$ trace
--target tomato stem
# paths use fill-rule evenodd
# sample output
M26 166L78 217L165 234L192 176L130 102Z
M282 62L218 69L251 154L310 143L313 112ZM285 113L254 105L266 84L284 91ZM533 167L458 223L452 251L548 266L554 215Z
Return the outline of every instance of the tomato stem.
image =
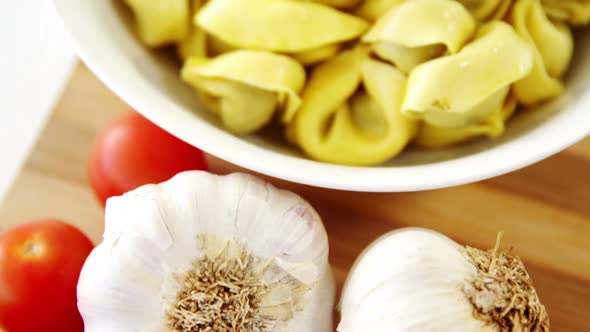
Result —
M43 245L37 242L30 240L26 242L25 242L21 248L20 252L23 257L39 257L43 252Z

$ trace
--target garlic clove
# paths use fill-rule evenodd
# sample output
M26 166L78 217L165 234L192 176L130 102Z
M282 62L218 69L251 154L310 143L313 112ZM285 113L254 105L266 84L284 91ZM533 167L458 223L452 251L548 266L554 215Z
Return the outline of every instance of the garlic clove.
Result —
M548 320L521 262L495 249L487 252L461 246L442 235L433 231L417 228L405 228L386 234L371 244L359 257L353 266L343 289L341 300L341 321L337 328L338 332L385 331L409 332L414 331L459 331L470 332L521 331L517 326L523 327L522 331L548 331ZM518 305L513 306L503 300L513 298L518 294ZM505 282L504 277L512 279L510 283ZM502 304L497 307L488 304Z
M318 216L308 204L295 194L279 190L251 176L236 174L222 177L196 171L182 173L162 184L144 186L122 196L108 199L104 240L91 254L82 271L78 287L79 308L88 331L178 331L198 323L204 328L237 322L242 325L231 327L238 330L249 328L261 331L299 331L296 327L311 331L326 332L331 330L331 309L335 289L327 260L327 236Z
M443 55L447 51L452 54L457 53L471 37L475 31L475 21L465 7L455 1L449 0L413 0L394 6L381 16L370 30L362 37L363 41L372 44L375 51L380 57L393 63L401 70L408 73L417 65L435 57Z
M307 309L296 313L293 319L293 324L289 326L290 330L294 332L307 331L330 332L334 331L332 318L333 314L333 308L331 302L328 306L325 299L334 299L336 290L335 288L335 284L331 270L329 268L323 273L323 277L317 286L312 291L314 293L309 296L310 300L307 304ZM325 319L318 319L318 317L327 318Z
M210 59L198 58L191 58L185 62L181 74L182 78L193 86L205 96L206 105L219 115L225 127L237 133L248 133L259 129L270 121L276 110L282 111L282 120L285 124L291 121L301 102L299 94L305 82L305 71L302 65L290 57L263 51L237 50Z
M458 274L462 280L464 273L475 274L475 268L469 265L462 257L457 245L449 239L432 231L418 228L407 228L388 233L379 238L363 251L354 264L349 275L342 293L341 308L343 323L347 318L347 313L354 313L359 303L370 293L376 291L378 286L410 270L419 267L421 262L431 259L433 264L437 263L442 266L428 266L426 272L442 267L447 261L455 264L454 269L435 277L456 278ZM374 273L378 266L381 273ZM420 273L425 271L415 271L412 273Z
M147 45L151 47L156 47L181 41L188 35L189 29L189 19L190 13L189 0L124 0L133 12L136 21L137 29L140 39Z
M402 108L403 113L412 117L422 119L435 126L453 128L462 127L480 122L504 104L503 98L507 97L509 86L527 76L532 71L534 62L534 53L530 46L519 37L511 26L503 22L493 22L482 27L476 39L456 54L429 61L415 68L408 77L408 87Z
M483 322L473 319L470 303L464 300L462 294L449 293L446 289L454 281L450 280L437 280L428 273L421 273L415 274L409 273L406 275L397 277L392 280L379 285L379 290L368 294L358 306L350 327L339 327L338 332L357 331L366 331L385 332L398 331L402 332L419 331L429 332L434 331L448 332L452 331L471 332L498 332L495 328L488 326ZM426 278L422 284L410 286L414 278ZM411 298L411 301L403 301L402 298ZM434 270L430 273L445 272L438 270ZM418 302L422 305L414 305Z
M368 28L368 23L361 19L324 5L312 2L285 0L217 0L208 2L196 17L198 25L212 35L231 45L241 48L245 48L287 53L295 53L351 40L361 35Z
M159 326L163 316L163 312L158 304L160 300L159 287L159 280L162 276L157 269L150 269L149 262L153 260L150 255L158 254L139 241L132 243L126 243L122 246L99 246L90 254L80 275L78 285L78 306L83 313L86 331L107 331L120 332L129 331L129 326ZM107 265L102 263L105 261L112 261Z

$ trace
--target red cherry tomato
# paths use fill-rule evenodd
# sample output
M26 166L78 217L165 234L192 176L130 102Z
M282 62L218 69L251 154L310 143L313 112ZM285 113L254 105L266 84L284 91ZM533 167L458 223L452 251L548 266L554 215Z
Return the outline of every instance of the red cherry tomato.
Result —
M0 233L0 328L10 332L54 331L67 332L83 331L83 322L77 308L76 289L80 271L88 255L94 247L91 241L77 229L65 223L57 221L40 221L20 225Z
M93 148L89 165L89 174L90 182L100 202L104 205L107 199L112 196L117 196L145 184L162 182L169 179L180 172L188 170L206 170L206 163L203 153L198 149L188 144L165 131L135 112L129 112L116 119L101 132Z

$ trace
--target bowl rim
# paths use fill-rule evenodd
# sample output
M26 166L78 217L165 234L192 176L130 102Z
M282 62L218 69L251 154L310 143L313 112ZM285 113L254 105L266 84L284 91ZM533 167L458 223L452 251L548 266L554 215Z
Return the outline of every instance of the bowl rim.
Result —
M77 53L90 70L116 94L132 107L151 121L184 141L228 162L268 176L317 187L366 192L400 192L436 189L471 183L511 172L544 159L560 151L590 135L590 89L581 98L572 102L572 111L579 116L564 116L560 113L542 125L542 131L537 128L518 136L514 140L487 150L445 161L415 166L363 167L330 164L296 157L269 150L234 136L191 115L180 112L173 117L157 110L172 107L180 108L177 104L156 97L157 93L145 95L140 94L135 86L126 83L126 77L110 69L109 60L92 51L94 47L90 38L84 38L82 30L74 28L76 24L66 8L71 0L55 0L53 6Z

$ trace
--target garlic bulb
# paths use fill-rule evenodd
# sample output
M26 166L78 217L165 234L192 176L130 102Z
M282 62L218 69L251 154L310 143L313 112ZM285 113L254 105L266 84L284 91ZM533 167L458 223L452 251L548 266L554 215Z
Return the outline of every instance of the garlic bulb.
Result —
M529 276L520 260L499 251L497 245L494 250L486 251L461 246L439 233L420 228L406 228L384 235L367 248L352 268L342 294L341 307L342 319L338 327L338 332L415 332L448 332L452 331L471 332L496 332L500 331L539 332L549 331L549 321L544 307L540 302Z
M311 206L295 194L280 190L249 175L239 174L217 176L204 172L192 171L183 173L160 185L146 185L119 197L109 198L106 208L106 227L102 242L90 255L82 270L78 285L78 304L87 332L172 331L264 331L294 332L309 331L332 332L332 310L334 287L328 263L327 235L318 216Z

